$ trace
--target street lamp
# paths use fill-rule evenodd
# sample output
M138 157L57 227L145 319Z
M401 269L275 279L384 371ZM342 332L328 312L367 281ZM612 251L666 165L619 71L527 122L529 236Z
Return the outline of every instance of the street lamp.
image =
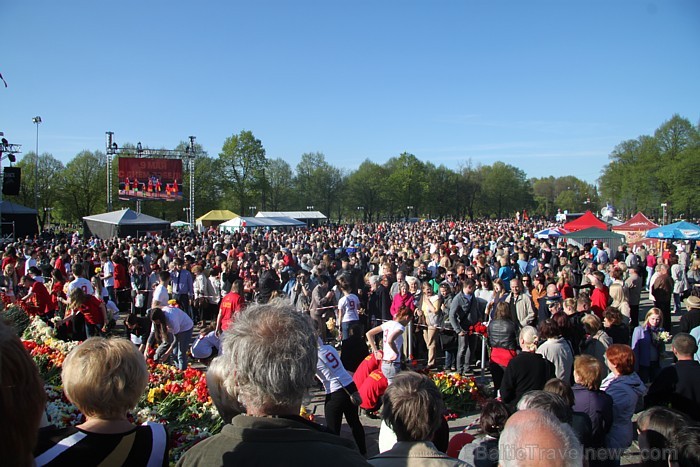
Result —
M51 207L46 207L45 206L44 211L46 215L46 223L49 227L51 223L51 211L54 209Z
M253 214L254 216L256 209L257 211L257 206L249 206L248 208L252 215Z
M189 225L190 224L191 226L190 215L191 211L189 207L184 207L182 211L186 213L186 219Z
M32 122L36 125L36 149L35 172L35 208L38 212L38 175L39 153L39 145L38 147L39 139L39 124L42 123L42 119L39 115L32 118Z
M662 219L662 225L666 225L666 213L667 203L661 203L661 206L663 210Z
M312 205L308 205L307 204L306 208L309 212L310 211L314 209L314 206Z
M411 212L414 208L414 206L413 205L409 205L406 207L407 211L407 219L406 219L408 222L408 217L409 217Z

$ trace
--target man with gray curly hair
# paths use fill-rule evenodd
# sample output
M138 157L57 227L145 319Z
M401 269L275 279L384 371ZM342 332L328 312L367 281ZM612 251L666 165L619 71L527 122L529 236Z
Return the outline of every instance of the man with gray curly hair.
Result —
M238 314L234 326L225 332L222 341L222 361L225 377L222 383L228 393L237 395L245 413L235 416L218 434L199 443L186 453L179 462L178 466L226 466L251 465L280 466L285 465L326 466L331 458L335 466L368 465L353 441L336 436L321 426L300 417L299 412L304 394L313 383L317 360L317 339L310 318L306 315L295 311L287 300L274 300L264 305L253 305Z

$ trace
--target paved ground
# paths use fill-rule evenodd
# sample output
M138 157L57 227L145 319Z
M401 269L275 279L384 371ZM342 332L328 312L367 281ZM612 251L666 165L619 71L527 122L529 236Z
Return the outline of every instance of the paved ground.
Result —
M369 458L379 453L378 442L380 420L362 416L361 420L364 426ZM451 436L463 431L473 434L478 434L478 413L473 413L448 422ZM324 394L319 389L311 392L311 400L306 406L315 416L318 423L324 424ZM622 461L622 465L628 465L640 462L639 451L635 440ZM643 299L640 308L640 318L642 318L651 307L651 303L648 299L648 294L643 292ZM341 436L352 439L352 435L347 423L342 424ZM486 384L491 385L490 376L487 370L482 381ZM665 364L671 364L670 343L667 347L668 354ZM116 333L123 332L123 326L120 319ZM674 314L673 319L674 327L676 326L680 317ZM203 365L196 363L194 367L205 369Z

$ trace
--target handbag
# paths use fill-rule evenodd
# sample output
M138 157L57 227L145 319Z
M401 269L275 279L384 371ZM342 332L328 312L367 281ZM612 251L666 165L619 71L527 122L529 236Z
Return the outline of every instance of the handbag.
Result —
M145 294L137 294L135 300L135 307L138 308L143 308L145 305L146 298Z
M358 390L352 393L349 392L346 387L343 387L343 389L349 397L351 401L354 405L359 407L362 403L362 399L360 394Z

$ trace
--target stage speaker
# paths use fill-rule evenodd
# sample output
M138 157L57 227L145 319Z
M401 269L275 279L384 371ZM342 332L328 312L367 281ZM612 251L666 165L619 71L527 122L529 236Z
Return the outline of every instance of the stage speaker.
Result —
M8 167L4 169L3 186L2 191L3 195L15 196L19 194L20 189L21 175L21 167Z

